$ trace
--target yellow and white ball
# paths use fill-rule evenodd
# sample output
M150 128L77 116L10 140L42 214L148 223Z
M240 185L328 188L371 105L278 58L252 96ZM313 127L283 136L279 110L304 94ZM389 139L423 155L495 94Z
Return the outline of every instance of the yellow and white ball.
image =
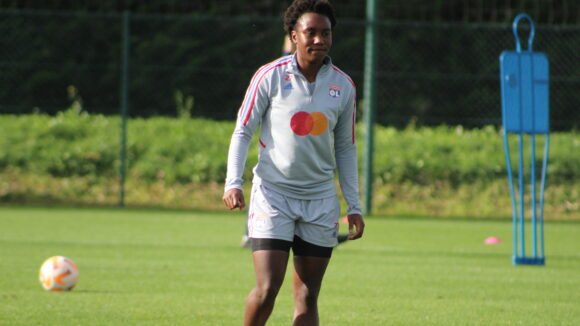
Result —
M77 283L79 276L79 270L75 263L69 258L61 256L54 256L47 259L42 265L39 272L39 280L44 288L49 291L55 291L72 290Z

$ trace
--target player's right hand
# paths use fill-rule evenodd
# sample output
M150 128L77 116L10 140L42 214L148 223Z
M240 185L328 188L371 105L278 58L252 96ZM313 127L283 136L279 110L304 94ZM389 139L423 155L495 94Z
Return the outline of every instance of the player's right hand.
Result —
M223 200L226 206L227 207L231 210L238 208L241 210L246 207L245 206L245 201L244 197L243 192L241 189L231 189L227 191L226 191L223 196Z

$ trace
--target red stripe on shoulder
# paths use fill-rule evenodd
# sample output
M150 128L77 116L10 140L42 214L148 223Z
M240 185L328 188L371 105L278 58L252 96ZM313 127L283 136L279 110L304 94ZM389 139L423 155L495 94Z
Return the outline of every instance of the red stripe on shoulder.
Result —
M351 84L355 89L356 87L356 86L354 82L350 77L350 76L341 70L337 67L333 65L331 65L332 69L344 76Z
M282 59L279 58L261 66L254 74L251 80L245 96L240 107L238 111L238 118L240 118L244 115L247 110L248 102L251 98L253 93L257 87L258 83L255 81L260 81L263 73L266 70L276 63L284 61L290 59L289 57L282 57Z
M355 131L356 121L356 86L353 80L345 73L334 65L330 66L337 72L342 75L350 82L353 87L354 91L354 106L352 118L352 135L351 135L353 145L356 141L356 135Z
M287 60L289 61L284 61L280 63L274 65L264 70L258 81L255 86L257 88L260 84L265 75L270 71L277 67L286 65L292 62L292 60ZM255 99L257 93L257 89L256 91L253 95L250 103L248 111L244 119L243 124L244 125L246 125L250 117L254 105Z

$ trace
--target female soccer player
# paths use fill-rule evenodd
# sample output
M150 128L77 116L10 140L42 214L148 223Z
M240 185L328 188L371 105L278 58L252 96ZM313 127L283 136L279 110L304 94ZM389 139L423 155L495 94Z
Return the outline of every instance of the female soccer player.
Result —
M295 304L293 325L319 325L317 303L323 277L331 256L332 248L336 245L340 207L334 182L334 169L338 171L339 180L343 195L348 205L349 240L359 239L363 234L364 226L358 198L358 182L355 137L355 87L349 76L333 65L328 53L332 45L332 32L336 23L333 9L327 0L295 0L285 12L285 28L296 47L295 54L283 57L261 67L253 76L238 114L238 118L229 149L227 178L223 199L228 209L245 208L245 201L242 189L242 177L250 141L256 129L260 126L259 144L260 150L259 160L255 168L248 220L249 235L252 240L253 259L257 285L249 294L246 304L244 325L264 325L273 309L275 300L283 281L291 248L294 256L293 292Z

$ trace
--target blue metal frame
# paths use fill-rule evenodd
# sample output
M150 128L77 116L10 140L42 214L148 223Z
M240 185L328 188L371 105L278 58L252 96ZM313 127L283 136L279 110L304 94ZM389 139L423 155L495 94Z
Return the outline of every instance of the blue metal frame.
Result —
M504 51L500 56L500 78L502 98L502 109L503 137L510 193L512 200L513 243L513 254L512 261L514 265L545 265L544 236L544 218L543 214L544 200L544 194L549 148L549 65L547 56L542 53L532 51L532 44L535 33L535 27L531 18L525 14L518 14L514 20L512 28L516 43L516 51ZM531 224L531 234L532 256L526 256L525 200L524 147L524 134L529 134L530 146ZM537 206L536 171L536 152L535 147L536 135L545 135L545 142L541 174L539 210ZM518 135L518 179L517 194L514 184L508 136L510 132ZM517 27L520 19L528 19L530 26L530 34L528 40L528 50L522 50L517 32Z

